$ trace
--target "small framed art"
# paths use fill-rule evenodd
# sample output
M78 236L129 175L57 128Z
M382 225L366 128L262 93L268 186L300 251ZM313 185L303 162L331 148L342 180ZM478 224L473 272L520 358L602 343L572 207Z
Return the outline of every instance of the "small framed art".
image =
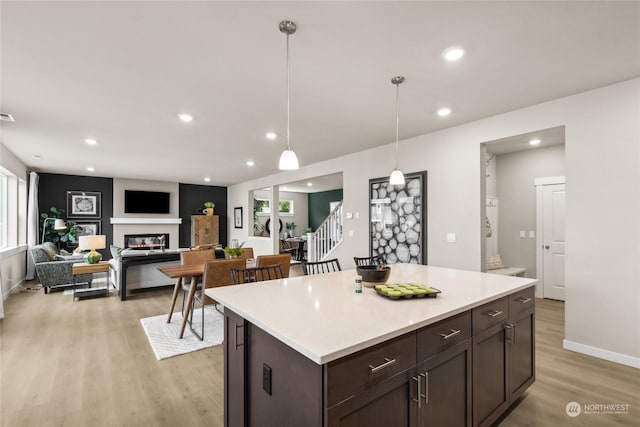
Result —
M67 191L67 218L101 218L101 192Z
M241 207L235 207L234 210L234 227L237 228L243 228L243 208Z

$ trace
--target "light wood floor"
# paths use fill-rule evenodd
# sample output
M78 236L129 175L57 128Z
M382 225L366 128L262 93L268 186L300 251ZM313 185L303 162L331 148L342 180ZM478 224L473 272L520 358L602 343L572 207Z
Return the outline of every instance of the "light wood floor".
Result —
M27 291L11 295L5 302L5 319L0 322L0 427L35 426L223 426L223 360L222 345L161 361L156 360L139 321L140 318L166 313L171 295L170 288L137 294L123 303L116 296L76 301L60 292L44 295L42 291ZM562 303L551 301L537 301L537 380L519 404L502 422L501 426L637 426L640 409L640 378L638 370L562 350L564 307ZM572 400L581 403L618 403L630 405L631 415L583 415L570 419L565 413L565 405Z

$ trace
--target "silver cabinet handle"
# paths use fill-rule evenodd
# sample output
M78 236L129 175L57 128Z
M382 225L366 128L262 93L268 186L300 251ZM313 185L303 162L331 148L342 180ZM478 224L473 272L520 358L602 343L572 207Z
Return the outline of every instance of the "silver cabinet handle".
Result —
M419 375L424 377L425 387L425 394L421 396L424 397L425 401L425 405L429 403L429 373L427 372L423 373L422 373Z
M412 377L413 380L417 382L417 399L413 397L413 401L418 403L417 404L418 408L421 408L421 377L419 374L418 377Z
M527 298L521 297L522 298L518 298L517 301L523 304L525 304L531 301L532 300L531 298Z
M513 323L512 326L513 327L512 332L512 342L515 346L516 342L516 329L517 323Z
M513 343L513 324L507 324L506 323L505 328L508 332L506 339L507 343Z
M486 313L486 315L493 318L502 314L503 314L503 311L501 310L496 310Z
M449 329L450 333L440 333L441 337L446 340L457 335L461 333L461 330Z
M238 343L238 329L244 328L244 325L239 324L235 324L235 348L237 351L238 347L243 346L244 342L243 341L245 340L242 340L242 342Z
M370 371L370 373L375 373L383 369L396 363L396 359L393 359L385 358L385 362L375 367L371 365L369 365Z

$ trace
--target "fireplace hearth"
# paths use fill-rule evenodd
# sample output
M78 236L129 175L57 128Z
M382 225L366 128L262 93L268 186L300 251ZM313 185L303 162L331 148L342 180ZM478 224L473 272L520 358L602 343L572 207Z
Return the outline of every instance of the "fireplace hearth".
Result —
M126 249L145 250L160 250L162 251L169 247L169 233L147 233L143 234L124 234L124 245Z

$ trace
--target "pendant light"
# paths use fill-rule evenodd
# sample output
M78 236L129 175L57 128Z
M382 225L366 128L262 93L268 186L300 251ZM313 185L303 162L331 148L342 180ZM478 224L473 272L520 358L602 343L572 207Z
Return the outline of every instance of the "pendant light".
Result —
M402 76L396 76L391 79L392 84L396 85L396 152L395 157L396 161L395 168L392 172L389 179L389 185L405 185L405 180L404 176L402 172L398 167L399 149L399 111L398 107L399 89L399 85L404 82L405 78Z
M279 23L279 27L280 31L286 34L286 50L287 72L287 134L286 132L287 144L285 149L282 153L279 162L279 170L295 170L299 168L298 158L290 146L290 76L289 53L289 36L296 32L296 26L294 22L286 20Z

